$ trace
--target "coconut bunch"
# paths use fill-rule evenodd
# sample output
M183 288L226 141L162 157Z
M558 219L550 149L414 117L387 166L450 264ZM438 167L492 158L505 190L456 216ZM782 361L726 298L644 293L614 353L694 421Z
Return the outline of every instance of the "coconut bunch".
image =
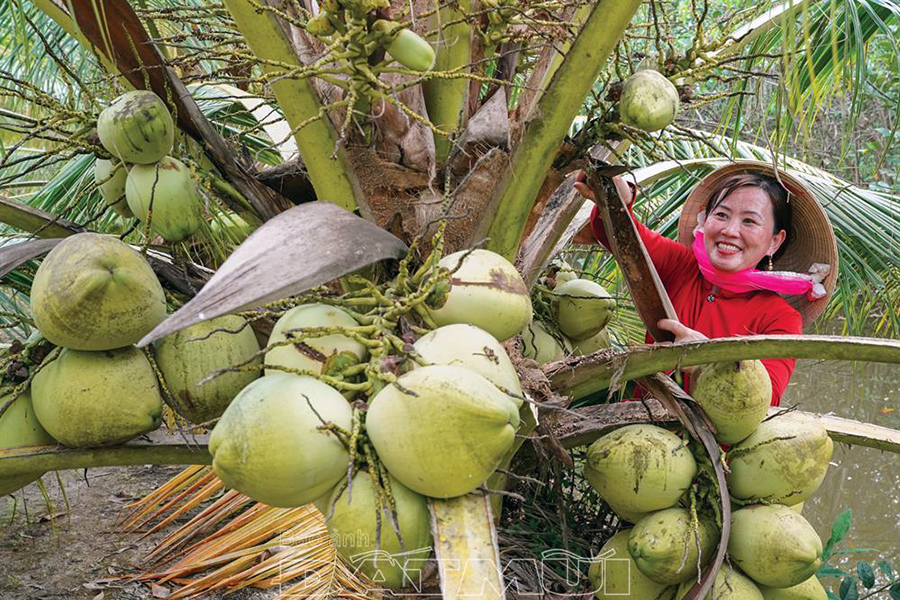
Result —
M196 184L189 169L183 162L171 156L176 128L171 115L163 100L150 91L138 90L126 93L116 98L101 113L97 121L97 132L103 148L111 155L112 159L98 159L95 164L95 181L106 204L124 218L137 218L149 226L149 230L170 242L178 242L192 235L200 226L201 204Z
M515 369L502 344L531 322L532 309L526 285L512 264L499 255L485 250L462 251L442 258L438 247L414 272L411 268L412 254L401 263L397 275L380 283L356 275L346 278L353 291L338 295L323 290L271 307L277 318L264 351L264 375L239 391L212 431L209 444L214 470L227 485L261 502L281 508L314 503L327 518L327 526L339 552L383 587L402 588L429 557L432 543L427 498L453 498L476 490L511 458L522 415L529 411ZM254 368L248 363L230 371Z
M538 317L522 330L520 348L524 356L543 364L561 359L570 354L586 355L612 345L606 326L612 316L616 306L615 301L603 287L592 280L578 277L576 271L560 259L552 263L536 287L532 297L534 314Z
M588 449L584 472L585 478L622 520L634 526L620 533L601 552L601 558L613 548L621 563L605 563L606 586L602 587L597 566L589 575L597 586L597 598L682 598L696 581L700 570L713 558L722 523L716 503L715 476L702 447L688 442L686 434L651 425L628 425L596 440ZM729 424L724 412L717 413L714 422L721 438L743 437L726 451L727 478L733 509L726 563L716 577L712 597L734 600L824 600L827 595L815 576L822 561L822 540L801 514L802 504L820 486L831 457L832 442L818 422L789 412L767 420L735 411ZM736 406L743 406L732 398L750 386L763 386L764 392L756 390L768 406L769 380L762 381L755 366L710 365L698 381L695 393L703 406L731 401ZM726 391L730 398L703 397L711 390ZM615 593L630 581L632 596ZM746 434L748 419L757 424Z
M0 418L0 448L56 443L74 448L117 445L160 427L164 401L190 422L199 423L218 417L237 393L260 374L256 372L229 373L201 386L208 374L253 359L260 349L254 334L240 316L227 316L191 327L159 341L154 350L139 350L133 345L166 317L166 302L162 286L144 257L116 237L84 232L62 240L43 260L34 277L30 296L34 323L39 331L17 352L23 356L24 381L3 385ZM35 479L38 475L0 481L0 490L7 494Z

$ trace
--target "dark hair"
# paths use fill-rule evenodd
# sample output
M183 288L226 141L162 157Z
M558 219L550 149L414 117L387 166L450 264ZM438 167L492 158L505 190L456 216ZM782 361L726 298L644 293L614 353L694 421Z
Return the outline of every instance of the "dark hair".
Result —
M770 200L773 212L774 220L773 234L785 230L785 239L773 256L774 260L783 254L791 238L792 210L789 197L790 193L776 178L757 172L750 172L732 175L719 182L711 192L705 211L708 215L726 198L738 188L747 187L756 187L762 190ZM757 268L763 268L769 262L767 257L760 262Z

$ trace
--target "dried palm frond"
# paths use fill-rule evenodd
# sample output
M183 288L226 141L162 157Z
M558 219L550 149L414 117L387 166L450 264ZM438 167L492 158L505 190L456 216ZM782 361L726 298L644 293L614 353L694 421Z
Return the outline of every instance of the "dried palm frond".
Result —
M167 598L173 599L194 598L216 590L233 591L251 586L264 589L281 588L280 598L287 600L338 598L356 600L377 597L371 589L375 586L358 576L341 558L334 548L321 513L311 505L295 508L276 508L254 502L251 498L232 490L225 491L224 485L209 467L193 466L184 470L158 489L126 508L130 511L123 519L121 527L128 532L141 532L145 536L164 528L204 503L213 501L160 542L146 557L149 569L132 578L161 585L169 583L178 585Z

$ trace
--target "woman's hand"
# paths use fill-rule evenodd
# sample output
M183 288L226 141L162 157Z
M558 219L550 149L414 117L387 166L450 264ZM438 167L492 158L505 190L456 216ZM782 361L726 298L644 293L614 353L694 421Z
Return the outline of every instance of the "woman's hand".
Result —
M636 195L634 185L618 176L614 176L612 180L620 196L624 198L628 207L632 204ZM582 196L597 204L598 200L589 186L585 183L586 175L584 171L580 171L576 176L574 187Z
M678 321L671 319L661 319L656 325L661 329L673 333L675 337L675 342L687 342L705 340L709 339L706 336L699 332L685 326Z

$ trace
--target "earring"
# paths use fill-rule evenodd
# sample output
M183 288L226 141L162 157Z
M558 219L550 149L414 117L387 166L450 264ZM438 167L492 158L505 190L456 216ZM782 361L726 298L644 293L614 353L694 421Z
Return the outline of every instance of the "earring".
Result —
M768 270L771 271L773 270L773 259L771 254L769 255L768 256Z

